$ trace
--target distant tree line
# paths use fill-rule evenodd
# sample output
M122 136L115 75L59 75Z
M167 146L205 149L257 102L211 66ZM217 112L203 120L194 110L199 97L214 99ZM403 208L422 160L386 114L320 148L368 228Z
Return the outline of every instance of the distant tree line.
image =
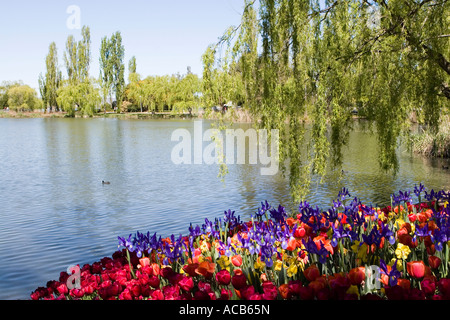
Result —
M64 61L67 77L63 77L59 69L57 48L54 42L50 44L48 54L46 58L46 73L39 76L39 88L44 107L50 111L65 111L69 117L73 117L77 111L86 116L92 116L97 112L105 112L110 109L119 112L142 111L186 111L198 106L201 95L201 79L190 71L189 66L186 75L158 76L150 76L143 78L137 71L137 61L134 55L128 63L128 84L125 80L125 49L122 43L121 33L117 31L110 36L101 39L99 64L100 68L100 73L98 78L91 77L89 71L91 60L91 44L89 27L84 26L81 33L82 39L78 41L71 35L67 39L64 55Z

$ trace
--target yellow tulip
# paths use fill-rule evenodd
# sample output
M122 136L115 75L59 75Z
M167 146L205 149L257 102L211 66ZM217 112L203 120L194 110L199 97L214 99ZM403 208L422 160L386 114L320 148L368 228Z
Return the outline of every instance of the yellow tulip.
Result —
M276 262L275 260L274 266L274 270L278 271L282 271L281 270L283 264L281 260L277 260Z
M408 256L411 252L410 248L407 246L400 243L399 242L396 251L395 249L395 254L398 259L401 259L406 260Z
M298 269L298 268L296 264L291 264L287 270L287 273L288 277L293 277L296 273L297 275Z
M261 270L265 267L265 263L263 262L259 259L254 263L254 268L257 270Z

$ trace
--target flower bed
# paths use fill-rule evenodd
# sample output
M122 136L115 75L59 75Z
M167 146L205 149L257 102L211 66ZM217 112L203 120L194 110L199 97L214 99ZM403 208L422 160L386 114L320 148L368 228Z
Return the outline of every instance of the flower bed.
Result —
M92 264L85 264L75 276L62 271L58 281L49 281L46 287L37 288L31 295L31 299L70 299L77 300L108 299L131 300L136 299L165 300L254 300L297 299L301 300L356 299L420 299L450 299L449 259L450 233L448 193L428 191L421 185L413 190L419 201L413 206L411 192L401 192L391 197L392 205L382 209L364 205L344 188L326 212L305 202L301 203L297 213L288 215L283 206L271 207L266 200L250 220L244 222L230 210L225 212L223 219L207 220L200 226L189 225L189 234L165 238L139 232L126 238L119 237L119 251Z

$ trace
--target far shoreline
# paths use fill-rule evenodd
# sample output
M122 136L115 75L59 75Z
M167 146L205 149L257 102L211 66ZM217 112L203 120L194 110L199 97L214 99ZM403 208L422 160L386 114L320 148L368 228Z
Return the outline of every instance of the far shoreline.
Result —
M226 113L216 112L210 112L209 114L201 113L191 113L185 112L181 113L165 112L158 112L154 113L150 112L129 112L125 113L107 112L99 112L90 117L78 113L73 117L67 117L67 113L62 111L52 112L30 111L21 112L0 110L0 118L17 119L46 118L65 118L69 119L80 118L104 118L127 119L179 119L183 120L188 119L197 119L218 120L221 118L227 121L231 121L237 123L254 123L248 111L244 110L230 110Z

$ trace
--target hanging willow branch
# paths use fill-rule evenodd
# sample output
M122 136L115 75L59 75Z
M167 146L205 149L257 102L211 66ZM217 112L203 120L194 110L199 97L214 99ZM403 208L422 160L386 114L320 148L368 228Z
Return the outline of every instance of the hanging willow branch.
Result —
M241 82L239 96L260 127L280 130L280 154L284 172L288 174L294 200L300 200L306 193L312 175L324 176L329 168L339 169L343 158L342 149L346 144L354 123L351 113L356 110L375 130L378 140L379 167L395 173L399 170L396 152L400 137L408 132L410 113L417 113L417 119L435 129L442 114L448 112L450 73L448 31L449 1L414 0L398 1L375 1L347 0L319 1L260 0L256 9L257 2L246 0L240 25L230 28L205 54L204 87L207 99L217 102L218 97L236 97L236 92L217 89L220 73L226 73L226 78ZM216 59L220 45L226 48L225 58ZM379 15L375 25L370 24L371 12ZM311 136L306 144L306 132ZM305 130L308 123L311 130Z

